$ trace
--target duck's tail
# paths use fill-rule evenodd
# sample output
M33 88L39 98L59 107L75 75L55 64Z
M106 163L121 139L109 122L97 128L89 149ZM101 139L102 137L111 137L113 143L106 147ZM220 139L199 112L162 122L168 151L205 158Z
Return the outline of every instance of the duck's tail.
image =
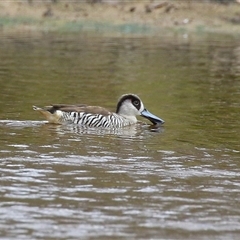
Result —
M33 110L40 112L46 119L49 123L61 124L60 120L59 122L60 118L60 117L56 112L52 113L49 110L51 107L40 108L36 106L33 106Z

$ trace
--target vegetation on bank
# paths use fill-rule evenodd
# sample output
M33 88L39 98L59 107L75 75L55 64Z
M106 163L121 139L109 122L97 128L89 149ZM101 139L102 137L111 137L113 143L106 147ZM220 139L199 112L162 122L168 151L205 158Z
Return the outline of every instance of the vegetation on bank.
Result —
M77 0L73 1L53 0L44 0L40 1L32 0L24 0L20 1L0 1L0 30L7 31L25 30L30 31L79 31L83 30L92 31L115 31L125 33L135 33L148 32L157 33L159 30L164 29L185 32L219 32L231 34L240 34L240 0L210 0L206 1L194 0L163 0L159 1L147 0L138 1L128 0Z

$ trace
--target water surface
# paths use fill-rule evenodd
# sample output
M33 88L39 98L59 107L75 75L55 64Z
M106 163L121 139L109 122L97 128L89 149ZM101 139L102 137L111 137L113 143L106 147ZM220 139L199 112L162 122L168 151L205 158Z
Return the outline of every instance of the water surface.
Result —
M50 34L10 36L1 35L0 42L0 137L0 235L2 239L161 239L240 239L240 197L239 128L240 113L239 109L240 79L240 47L239 40L224 36L196 36L178 35L158 37L101 37L85 34ZM167 121L157 132L145 127L133 127L117 130L89 129L76 126L57 126L48 124L35 112L31 109L32 105L44 106L53 103L85 103L104 106L111 110L115 110L117 100L121 94L134 92L140 96L148 110Z

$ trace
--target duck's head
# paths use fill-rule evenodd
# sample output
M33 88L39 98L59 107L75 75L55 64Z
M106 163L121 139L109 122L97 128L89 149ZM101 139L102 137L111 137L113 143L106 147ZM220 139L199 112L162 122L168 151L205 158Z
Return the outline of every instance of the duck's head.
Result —
M139 115L146 118L151 121L154 125L159 124L163 124L164 122L165 121L151 113L144 107L143 103L139 97L137 95L133 94L124 94L126 95L122 95L119 100L117 106L116 113L128 119L136 122L137 121L136 116L140 116Z

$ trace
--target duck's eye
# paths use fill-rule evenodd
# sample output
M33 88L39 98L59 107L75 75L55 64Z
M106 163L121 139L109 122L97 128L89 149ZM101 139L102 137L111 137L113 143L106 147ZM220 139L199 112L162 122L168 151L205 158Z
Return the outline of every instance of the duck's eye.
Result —
M134 107L135 106L139 106L140 102L141 101L135 100L133 102Z

